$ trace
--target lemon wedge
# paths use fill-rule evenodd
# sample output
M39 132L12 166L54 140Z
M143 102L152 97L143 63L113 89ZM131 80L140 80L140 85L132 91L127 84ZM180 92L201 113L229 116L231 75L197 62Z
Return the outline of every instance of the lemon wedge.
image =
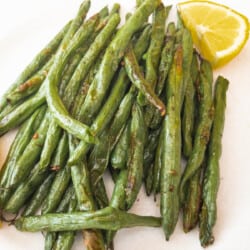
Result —
M250 27L247 17L223 5L208 1L188 1L177 4L177 9L185 25L191 32L193 39L195 45L203 57L212 63L213 67L216 68L225 64L235 57L242 49L248 40Z

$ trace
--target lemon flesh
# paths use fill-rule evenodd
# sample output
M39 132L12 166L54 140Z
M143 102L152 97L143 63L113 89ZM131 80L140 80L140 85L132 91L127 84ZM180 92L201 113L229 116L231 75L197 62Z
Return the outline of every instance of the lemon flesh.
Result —
M242 49L248 40L250 27L249 26L249 22L247 18L241 14L223 5L207 1L190 1L186 2L183 2L177 5L178 11L186 27L190 29L195 45L203 57L211 62L214 68L219 67L225 64L235 57Z

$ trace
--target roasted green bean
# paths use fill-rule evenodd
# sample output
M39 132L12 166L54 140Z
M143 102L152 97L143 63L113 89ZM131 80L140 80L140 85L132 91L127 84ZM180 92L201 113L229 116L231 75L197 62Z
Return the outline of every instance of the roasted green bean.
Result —
M164 120L163 127L163 146L161 172L160 188L161 194L161 214L163 218L163 228L167 241L174 230L178 219L180 205L179 204L179 186L181 175L181 91L183 87L183 74L182 65L183 51L180 45L176 50L171 68L169 72L167 94L166 93L167 103L167 113Z
M204 60L200 64L200 78L199 85L197 90L200 103L199 108L198 114L199 118L198 119L199 121L197 125L196 132L194 136L194 143L192 152L188 160L187 165L184 171L181 182L180 189L180 199L182 203L185 201L185 188L187 183L190 179L197 171L201 166L204 159L205 152L210 135L210 131L213 119L213 111L212 88L212 83L213 79L212 70L210 63Z
M134 214L121 211L112 207L108 207L94 212L77 212L66 214L48 214L40 216L23 217L16 220L15 224L16 228L20 231L26 231L33 232L45 230L50 231L71 231L94 228L98 229L111 230L117 230L123 228L139 226L156 227L161 226L161 219L156 217L148 216L139 216Z
M225 117L226 99L226 94L229 84L228 80L220 76L217 79L215 87L214 114L214 120L212 128L211 137L208 148L208 153L205 171L204 175L204 179L202 197L202 207L200 215L200 241L202 246L205 247L214 242L214 237L212 231L216 221L217 213L217 206L216 202L217 194L219 186L220 179L219 170L219 160L221 155L222 149L222 139L224 124Z

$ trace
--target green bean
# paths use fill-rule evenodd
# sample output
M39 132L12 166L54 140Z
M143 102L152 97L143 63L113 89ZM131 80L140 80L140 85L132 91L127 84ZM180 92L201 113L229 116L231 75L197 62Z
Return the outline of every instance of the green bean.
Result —
M78 201L79 209L82 211L91 211L97 209L96 204L94 200L94 197L92 193L88 169L86 165L86 161L82 159L82 161L78 163L80 165L73 166L69 169L71 169L71 174L75 192ZM86 246L87 249L96 249L97 246L100 246L97 249L104 249L104 241L101 232L96 230L84 230L83 233L84 242ZM76 145L72 137L70 135L70 151L72 152L74 149Z
M153 129L157 129L161 126L164 117L160 114L159 110L155 109L155 107L147 105L145 109L145 116L145 120L146 124L148 127L149 128L155 130ZM165 94L161 94L161 96L159 96L159 98L165 105L166 106L164 95ZM149 115L149 114L153 114L151 115ZM152 116L152 120L151 117L151 116ZM146 114L148 114L147 116Z
M113 182L115 183L117 181L120 171L120 170L113 169L109 164L108 169L110 174Z
M0 193L0 205L2 208L5 204L5 203L9 198L13 191L13 189L9 188L9 184L12 173L16 165L16 163L19 159L23 153L26 147L30 141L35 131L38 127L38 123L40 123L44 116L44 115L46 108L42 107L34 113L22 126L17 134L15 139L8 154L8 155L3 167L1 169L1 179L0 183L1 187L5 188Z
M83 23L90 6L90 2L89 0L85 0L81 5L75 18L70 26L69 30L68 31L63 40L62 44L61 49L64 48L64 49L67 47L69 40L70 42L75 34L79 37L79 34L82 33L83 27L80 26L83 24ZM79 48L78 51L80 54L84 54L86 52L86 48ZM62 85L65 85L63 79L61 80L63 81ZM64 92L63 88L61 88L61 91ZM66 82L69 80L67 76ZM71 75L70 73L69 75Z
M121 170L121 173L120 171L119 176L115 184L115 185L109 205L114 208L120 209L121 210L125 210L125 198L126 194L125 192L127 180L128 173L127 170ZM112 245L112 241L116 233L116 231L108 231L107 234L107 246L108 246Z
M126 122L128 116L129 116L133 98L134 98L134 90L132 87L131 89L128 93L123 99L118 110L117 114L116 114L112 123L109 128L107 133L107 137L112 149L114 146L117 135L123 126L124 122ZM109 121L112 117L112 115L111 114L115 112L114 106L118 106L119 102L120 101L117 102L118 95L115 95L118 93L120 97L118 98L121 98L120 93L121 89L117 92L118 91L114 89L116 89L118 85L123 86L125 82L121 81L118 81L114 88L112 93L114 93L110 95L115 97L113 97L108 99L107 103L104 106L101 112L100 111L100 116L97 117L96 121L101 120L99 121L102 121L104 116L106 120L103 122L98 122L95 124L101 124L98 126L93 125L96 129L96 133L100 128L100 132L103 128L102 128L107 122L107 117ZM95 179L99 179L102 174L104 170L103 166L101 166L101 171L99 168L97 173L100 173L96 176L94 175ZM85 150L87 151L89 146L85 144L86 146ZM108 152L107 150L105 153L104 151L104 158ZM97 182L94 179L93 183ZM116 104L113 103L114 100ZM108 112L104 111L106 110L110 112ZM123 93L125 90L124 88Z
M33 123L38 123L33 125L33 129L30 129L31 124L27 126L28 132L25 132L26 136L24 140L22 137L22 142L20 145L21 150L20 153L16 152L15 154L16 156L11 164L14 166L16 164L15 168L11 171L11 175L9 175L8 180L8 186L17 185L17 183L21 181L28 172L26 170L31 168L38 158L41 152L44 141L46 136L45 131L48 125L48 117L42 122L41 126L35 134L34 128L37 129L45 112L45 106L38 109L42 110L41 115L37 117L36 112L34 116L37 120ZM49 161L45 158L42 163L46 166ZM51 136L48 143L53 145L53 139L51 142ZM46 151L51 155L53 151ZM27 146L25 152L22 150ZM24 127L28 124L24 123ZM33 139L31 138L33 135Z
M40 126L26 147L25 152L21 155L16 164L15 168L13 169L9 183L10 188L11 187L15 187L27 177L34 164L38 161L43 148L42 147L44 144L46 137L46 135L45 130L46 132L51 118L50 113L47 112Z
M75 196L73 185L69 185L69 186L66 191L59 205L56 210L57 213L61 213L65 212L69 210L69 206L72 198L73 197ZM55 232L47 232L45 238L45 250L49 250L53 249L53 245L54 245L57 239L57 233Z
M90 7L90 0L84 0L81 4L78 10L77 14L73 20L66 34L63 39L61 47L66 48L69 42L72 39L76 32L78 32L85 19Z
M56 212L61 213L66 212L68 209L71 198L75 195L74 189L73 185L69 185L69 186L64 194L64 196L61 201L59 205L56 210Z
M78 49L69 61L69 64L67 68L65 73L63 73L63 76L60 85L59 94L62 98L66 87L80 61L87 51L100 31L101 30L105 27L106 23L106 19L108 16L109 12L107 6L102 9L101 9L99 13L100 19L96 26L95 30L90 36L86 42ZM65 104L68 109L70 105L70 104L63 103ZM64 101L68 102L64 97ZM71 83L72 85L72 80Z
M47 169L48 166L50 162L52 156L55 150L62 135L62 130L59 129L58 131L57 126L54 126L54 123L52 119L52 121L49 125L43 147L40 157L39 162L40 170L41 172Z
M188 81L184 102L182 122L183 149L184 156L189 157L192 152L193 142L193 137L195 126L199 121L197 121L196 116L197 111L196 106L198 104L196 96L195 88L198 83L199 79L198 68L198 64L195 52L194 51L193 59L191 67L191 77L193 78ZM185 200L183 208L183 228L186 233L196 227L198 221L201 203L201 185L200 181L202 172L200 168L195 174L189 181L186 188ZM190 107L186 107L187 104Z
M141 107L135 103L132 110L131 130L130 139L130 146L128 158L128 175L126 189L126 209L130 209L136 199L140 189L142 183L143 173L143 159L145 140L146 131L146 127L144 121L143 113Z
M96 210L96 206L93 195L91 190L91 186L90 182L89 173L86 163L86 159L82 159L82 161L78 162L78 164L70 167L71 171L71 176L74 187L75 193L77 198L79 210L82 211L91 211ZM89 249L96 249L96 246L99 246L99 249L105 249L104 245L104 241L101 232L97 230L84 230L83 232L83 236L85 240L86 248ZM69 136L70 152L74 151L76 146L76 144L74 140L70 134Z
M22 216L28 216L35 215L35 214L40 207L44 200L50 188L55 175L55 173L52 173L48 175L48 176L36 191L32 196L30 200L26 206L24 212L23 210Z
M162 4L158 6L153 15L152 27L152 31L151 42L148 50L146 56L146 78L152 85L153 90L156 85L157 79L157 73L161 55L162 49L164 43L165 29L165 25L168 14L171 8L171 6L169 6L165 8L163 4Z
M76 37L80 37L83 36L80 32L82 28L79 28L80 22L77 28L75 21L74 21L66 36L66 37L62 43L62 47L59 50L59 52L56 57L57 61L53 65L51 70L50 71L46 81L45 87L41 88L40 88L39 92L35 95L36 98L33 99L33 103L38 106L46 100L44 98L44 94L46 91L46 98L49 94L48 93L57 95L57 86L60 80L61 79L59 79L63 69L67 70L67 67L64 67L69 58L72 54L71 49L77 52L76 48L80 43L76 42L76 44L74 44ZM74 185L75 185L76 195L78 199L77 199L80 205L81 210L85 209L90 210L96 209L96 207L94 199L94 195L97 201L100 198L96 196L95 190L93 190L93 195L90 186L88 173L88 169L85 160L85 155L83 154L81 160L79 157L77 160L73 165L67 164L67 169L70 165L71 166L70 170ZM94 123L92 123L93 119L97 112L98 112L99 108L97 108L95 112L94 110L90 122L86 122L86 125L86 126L80 122L78 123L79 127L69 128L74 131L76 132L72 134L76 136L77 134L76 130L80 128L80 127L86 129L86 133L85 135L81 135L80 139L84 140L85 139L87 141L80 142L80 146L85 144L85 150L84 148L85 153L86 153L90 146L89 144L96 142L95 137L96 135L100 135L103 130L105 129L108 124L110 124L110 120L114 114L119 104L118 100L115 108L111 111L112 115L107 115L109 116L105 119L103 121L104 124L100 124L101 118L103 119L104 115L100 115L96 118ZM41 168L42 172L41 179L45 180L45 173L47 174L48 169L47 167L48 165L54 150L57 144L57 143L54 142L60 137L61 129L57 129L56 126L50 124L49 134L47 136L45 140L41 143L45 145L41 155L39 165ZM128 39L127 40L126 45L125 47L125 42L118 39L117 39L117 43L118 44L114 43L114 47L109 50L112 52L116 51L115 52L114 54L118 54L119 60L118 58L114 60L117 62L113 62L109 63L109 64L114 66L115 64L116 69L123 55L125 48L127 45L134 31L139 29L139 27L138 23L132 23L136 26L138 26L138 28L133 27L129 27L125 30L126 35L127 35L124 40ZM147 14L148 15L155 8L159 1L157 0L154 3L150 3L150 1L146 0L139 9L140 9L144 10ZM20 171L21 175L20 177L15 177L17 176L17 172L13 175L12 173L11 182L12 187L16 187L19 182L23 179L25 174L19 169L18 171ZM96 234L98 232L96 231L92 231L88 232L85 232L85 235L90 235L90 246L93 246L93 249L96 243L92 233ZM36 174L33 174L33 180L32 178L30 179L28 183L32 183L31 185L33 185L33 181L34 179L34 185L38 185L38 181L40 185L40 180L36 179ZM134 22L136 19L140 23L144 19L146 19L146 17L142 16L146 13L141 13L141 16L138 14L137 18L134 18ZM102 176L103 171L106 167L104 163L104 169L100 169L100 173L98 173L97 177L94 177L94 179L98 178L102 181L103 180L99 177ZM112 77L108 76L107 75L106 79L100 81L105 83L106 82L109 86L110 85L110 81ZM55 73L59 73L55 76L53 76L53 69L57 63L58 65L63 67L62 68L58 67L55 71L58 71ZM46 88L50 85L49 84L48 81L52 80L50 79L54 80L52 88L52 91ZM142 178L142 174L138 176L140 177L141 176L140 180L137 182L135 186L136 192L138 192L137 187L141 185L137 183L140 183ZM27 111L30 103L27 103L21 111L19 108L19 113L15 113L16 115L23 111L25 107ZM65 58L61 58L65 61L60 62L60 53L64 54ZM118 50L116 46L119 46L117 45L122 45L121 51L119 51L119 55ZM47 112L48 113L46 117L47 121L51 118L49 113ZM117 134L121 132L122 128L120 127L121 128L117 128ZM32 156L30 161L37 161L34 156ZM65 117L69 118L68 113L67 109L65 109L66 113ZM50 139L52 138L51 133L56 136L55 140ZM111 72L111 74L114 75L115 70L112 67ZM55 99L55 103L57 102L62 103L60 99ZM71 145L71 149L72 147L75 151L76 145L74 141L74 146ZM87 107L86 103L88 103L86 98L83 105ZM52 109L49 111L54 114L51 115L55 116L55 113L52 112L56 111ZM100 182L102 186L103 182L96 181L96 187ZM65 237L58 237L58 242L64 238ZM110 60L112 57L113 59L113 55L108 55ZM141 153L141 160L143 160L143 153ZM130 92L133 92L133 97L135 94L135 90L134 90ZM89 125L92 124L91 128L90 130L88 126L87 125ZM28 171L29 172L30 167L25 167ZM114 144L117 140L117 135L114 142L113 140ZM138 195L134 193L133 193L131 196ZM102 241L101 239L97 239L98 242ZM101 72L103 71L99 70L97 75ZM36 168L31 173L35 173ZM141 113L142 120L141 118L141 121L143 121L143 117ZM75 152L74 151L71 155L71 156L75 154ZM12 207L10 204L10 210L11 212ZM56 91L53 92L53 87L55 87L54 90L56 90ZM123 99L121 97L125 94L121 95L120 100ZM39 105L37 103L37 99L38 97L39 103L38 101ZM1 130L1 121L0 123L0 132ZM68 244L63 242L64 246ZM122 34L119 38L123 38ZM18 120L19 124L22 120ZM131 200L135 199L136 198L132 197ZM68 234L72 237L72 233ZM133 19L133 15L130 19L130 20ZM105 92L105 97L107 94L107 92ZM137 158L135 160L139 157L135 156L133 157ZM33 189L33 193L35 191L34 187ZM63 50L63 52L60 52L60 50ZM50 78L52 74L53 78ZM105 130L109 131L109 128ZM37 134L35 134L35 137L37 137ZM25 159L24 155L22 159ZM17 189L17 191L20 187L20 185ZM27 191L31 192L31 189ZM66 242L70 242L67 239ZM114 16L116 14L113 14L113 18ZM15 123L15 127L16 125L18 123ZM3 133L5 132L3 128ZM78 143L78 140L75 141ZM17 198L20 199L20 196ZM11 199L9 202L10 202L11 205ZM112 41L116 40L116 37L115 39ZM143 148L141 149L139 150L143 150ZM82 196L80 199L80 195ZM89 237L87 236L87 240ZM125 23L124 28L126 25ZM110 44L112 45L113 42ZM105 61L104 59L102 62ZM100 106L99 102L98 105ZM103 206L102 204L100 207ZM95 53L97 53L96 50ZM62 65L59 64L62 63ZM52 96L49 97L52 98ZM119 124L118 121L117 124ZM87 27L86 23L85 24ZM71 28L74 27L76 28ZM119 34L120 30L118 33ZM69 41L69 46L68 44ZM78 103L77 106L79 105ZM75 121L77 120L72 120ZM111 125L113 124L112 122ZM145 138L145 133L144 136ZM71 151L72 153L72 148ZM131 171L132 172L135 170ZM143 172L142 170L141 173ZM22 188L22 183L21 186Z
M106 17L110 15L108 6L104 6L99 12L100 19L103 21L103 19L108 18Z
M201 170L198 170L195 174L191 179L189 183L188 187L186 191L186 199L185 203L183 207L183 229L186 233L193 229L197 224L199 217L200 208L201 204L201 183L200 185Z
M96 72L100 66L100 65L102 58L102 54L101 54L96 62L94 66L92 66L87 76L84 81L83 85L80 90L80 91L76 97L72 110L72 114L77 120L81 121L81 108L84 102L89 88L94 78L94 76L96 73Z
M101 178L92 189L93 189L94 196L98 209L101 209L107 207L109 203L109 201L106 190L103 178Z
M184 28L183 27L182 39L181 44L182 42L183 52L183 81L182 98L182 102L183 102L186 91L187 85L190 78L190 74L192 61L193 53L193 43L191 33L188 29Z
M156 217L148 216L141 216L130 213L124 212L117 209L110 207L109 207L93 212L77 212L66 214L49 214L40 216L22 217L16 220L15 227L20 231L26 231L33 232L45 230L50 231L71 231L94 228L108 230L117 230L122 228L126 228L138 226L157 227L161 226L161 219Z
M198 72L198 61L196 55L197 54L194 54L192 59L191 70L191 74L189 74L188 78L186 81L186 91L184 99L183 111L182 120L182 127L183 149L183 154L187 159L190 155L192 151L193 143L194 121L195 117L195 108L196 104L195 97L195 85L197 80Z
M110 112L110 105L113 106L114 104L114 109L116 108L119 103L120 98L124 95L124 93L127 88L128 82L125 74L121 72L118 77L115 86L114 84L114 89L112 89L112 93L108 99L110 99L104 107L103 107L101 112L99 112L98 118L94 121L91 127L92 130L94 135L96 135L96 131L98 126L104 122L104 118L113 116L113 112ZM90 124L88 120L86 119L85 115L84 106L88 97L90 91L95 81L95 77L89 88L83 104L78 116L80 120L85 122L88 124ZM101 68L102 62L99 64L98 62L98 69L100 69ZM107 121L101 126L105 127L107 125ZM115 94L117 96L117 100L114 99ZM109 121L110 117L109 119L105 120ZM114 17L116 16L115 14ZM124 85L121 84L123 83Z
M61 199L63 195L69 184L71 176L70 173L70 168L69 170L66 166L65 168L61 169L56 175L51 187L50 191L44 202L43 206L42 207L42 214L46 214L55 211L56 208L60 202Z
M47 136L47 144L50 145L50 147L45 147L45 152L42 153L40 164L41 165L41 169L45 167L46 167L46 166L49 161L51 155L53 151L52 149L51 151L51 145L53 147L54 147L58 144L54 143L54 142L56 138L54 136L57 134L58 135L60 134L60 130L58 131L54 126L51 131L50 129L49 131L50 135L52 132L53 136L53 137L49 136ZM50 128L52 125L53 124L50 124ZM54 127L54 131L53 129Z
M71 231L67 232L59 232L58 235L57 239L53 247L54 250L70 250L73 244L76 233L77 232ZM77 206L77 202L75 197L74 194L71 198L68 210L68 213L70 213L76 210Z
M183 204L185 197L185 193L184 191L187 184L190 179L197 171L201 166L203 159L204 161L204 156L207 145L210 135L210 131L213 119L213 111L212 90L212 86L213 78L211 65L207 61L203 60L200 66L200 82L198 88L198 95L200 99L200 104L198 114L199 112L199 120L194 137L194 143L192 152L188 160L187 165L184 171L181 182L180 189L180 199Z
M119 13L120 11L120 4L116 3L115 2L111 10L109 15L111 16L116 13Z
M23 122L40 106L45 102L45 97L43 93L43 88L40 88L40 91L32 97L23 103L7 115L1 119L0 124L0 135L2 135L12 129L18 126Z
M178 46L174 56L173 63L170 70L168 80L168 87L166 92L167 102L167 114L165 117L163 125L163 146L161 172L160 185L161 197L161 214L163 218L163 228L166 240L169 240L170 235L173 233L178 219L179 211L179 196L178 194L181 175L181 92L183 85L183 79L182 62L183 54L182 47Z
M67 101L71 104L73 102L80 85L81 81L85 78L90 68L102 50L107 44L111 35L112 35L120 21L120 18L118 14L113 14L108 21L106 25L103 29L97 36L84 56L77 67L71 79L72 83L69 84L65 91L64 99L69 100Z
M182 26L182 28L178 28L178 24L177 23L177 28L175 36L175 42L176 40L175 44L176 42L175 49L180 43L181 45L182 41L184 29Z
M147 176L145 178L145 185L146 193L149 197L151 195L153 187L153 178L154 166L152 162L147 168Z
M128 92L124 97L115 115L111 125L110 126L107 133L109 136L110 149L113 150L118 140L121 135L122 130L123 132L124 125L127 121L130 115L133 103L135 99L136 93L136 92L133 86L132 86Z
M143 2L145 0L136 0L136 8L139 8Z
M13 213L17 213L27 200L34 192L37 187L43 182L44 178L46 178L47 174L47 172L40 173L39 170L39 165L37 164L31 172L29 178L25 181L21 182L8 201L4 207L4 210Z
M92 165L90 162L90 169L94 170L93 169L93 165L95 166L94 171L91 171L91 182L95 184L97 181L103 174L107 166L106 164L102 164L102 162L94 162L94 155L98 154L100 158L109 160L110 151L111 152L115 146L119 137L128 118L132 105L132 101L135 96L133 88L125 95L121 102L116 115L113 114L121 99L122 95L125 91L127 81L125 77L125 72L124 70L120 74L110 96L105 104L96 120L97 122L92 124L96 131L105 126L112 117L114 115L113 120L109 127L104 130L100 139L100 148L97 144L93 150L95 153L92 157ZM101 119L102 116L105 120ZM102 147L105 145L106 147ZM104 142L105 140L106 144Z
M164 133L164 129L162 129L159 139L155 156L155 158L153 166L153 180L152 191L153 191L155 195L160 191L160 182L161 172L163 157L162 157L164 149L164 137L163 139Z
M33 164L37 162L39 158L45 139L46 135L44 134L44 130L46 130L48 126L50 117L50 113L47 113L39 128L38 129L27 146L24 153L21 155L17 162L15 167L12 172L9 182L9 186L11 187L16 186L26 178L33 166Z
M74 186L74 190L75 190L79 206L80 211L92 211L96 209L97 208L95 203L93 194L92 193L89 181L89 173L85 161L82 161L82 165L80 168L79 165L71 167L71 171L72 179ZM84 242L87 249L104 249L104 241L101 232L96 230L84 230L83 233ZM99 202L103 202L102 196L101 198L96 196L96 197ZM98 188L95 188L94 192L96 192ZM99 192L94 194L99 195ZM70 146L73 148L75 147Z
M5 186L12 170L11 168L15 167L16 162L23 153L27 145L34 134L39 125L38 125L42 120L43 119L46 108L44 105L43 107L42 107L36 111L34 113L22 126L19 130L12 144L10 149L6 161L5 159L4 167L1 168L1 177L0 184L2 187Z
M117 95L122 93L121 89L117 85L125 86L127 82L126 77L126 73L124 69L120 76L119 76L114 88L113 89L114 94L114 98L108 98L107 104L104 105L103 109L101 109L98 115L93 123L91 127L95 132L96 135L98 135L102 132L105 127L109 122L113 115L111 111L111 106L114 113L115 111L114 107L116 107L113 101L118 105L118 100L119 100ZM112 145L116 143L117 136L118 136L130 112L134 97L135 93L135 89L132 87L122 102L114 119L114 122L111 129L112 133L109 133L111 149L112 149ZM150 26L147 26L142 33L138 41L135 45L135 53L136 57L140 58L147 47L150 33L151 29ZM78 161L78 159L88 151L90 146L82 140L74 152L70 157L68 164L71 165ZM84 117L79 118L84 120ZM116 88L119 91L115 91Z
M159 138L161 130L161 128L159 128L155 130L148 130L148 136L147 141L145 145L143 162L144 172L144 178L146 193L149 196L151 193L153 189L153 180L154 164L153 164L155 157L156 150L158 143Z
M158 75L159 75L157 84L156 85L156 93L159 97L160 96L164 88L167 77L173 60L174 50L175 34L176 30L175 25L172 21L168 25L167 29L166 40L163 48L161 53L161 57L159 65Z
M60 232L58 235L58 237L54 245L53 246L53 250L69 250L71 249L74 242L74 237L75 239L76 232L72 231L67 232L67 231L63 232Z
M19 106L22 104L22 101L17 102L16 104L12 105L8 103L3 109L0 114L0 120L1 120L6 116L9 114ZM33 96L31 96L26 99L29 99Z
M82 159L82 161L78 163L80 165L73 166L69 169L71 169L71 175L76 195L79 205L79 209L82 211L88 211L93 209L93 206L94 202L90 186L89 175L87 164L85 159ZM76 143L75 143L73 138L69 134L70 140L70 152L71 152L75 149Z
M146 0L125 23L119 30L110 44L107 48L105 53L99 70L89 90L84 104L82 108L82 111L85 116L83 120L88 124L91 124L93 118L99 110L102 104L103 100L110 85L110 83L116 71L123 56L127 46L131 39L134 33L144 24L148 17L159 4L159 0Z
M0 121L0 132L4 133L17 126L23 122L28 117L42 104L46 101L45 96L45 91L44 86L41 86L40 90L33 96L19 106L18 106L10 113ZM67 83L68 79L71 77L72 71L73 69L74 71L74 65L72 65L69 70L66 71L61 81L60 90L61 94L63 92L61 92ZM88 46L84 48L82 53L87 50ZM78 56L74 56L74 58L77 62L73 62L75 63L79 63L78 62L76 57Z
M93 123L91 127L95 134L98 134L98 131L100 127L106 127L107 125L110 121L122 99L129 85L129 79L127 76L125 69L122 68L119 72L119 74L110 94L102 109L100 111L98 115ZM134 45L134 49L136 58L140 59L148 46L149 39L151 27L147 26L143 31ZM132 98L129 95L128 99ZM131 95L133 91L135 90L131 90ZM112 108L113 112L110 112ZM127 105L126 102L125 105Z
M54 232L48 232L50 233L46 233L45 238L44 250L52 250L53 248L54 242L56 242L57 236L58 235Z
M119 176L115 184L115 185L110 202L110 206L121 210L125 210L125 203L126 191L126 187L128 175L128 170L126 169L124 169L120 171Z
M40 160L41 170L45 167L46 167L46 163L50 160L51 156L51 154L53 151L53 147L55 147L56 146L60 136L62 130L57 124L54 120L53 120L51 124L47 133L48 134L46 138L45 144L44 148L47 150L43 150ZM73 108L75 109L73 113L76 113L78 109L79 110L80 110L80 106L77 105L79 105L78 100L79 99L83 98L83 94L82 96L80 92L80 98L76 98L77 101L75 103ZM70 99L68 99L64 98L65 104L65 105L68 109L71 103ZM66 88L65 92L67 92L67 87L75 87L71 85L73 84L71 80ZM53 137L49 135L53 133ZM73 76L72 79L73 79L73 83L74 82ZM83 49L83 51L85 50L87 49ZM96 34L93 35L96 36ZM76 57L75 55L74 59Z
M108 139L108 136L104 135L102 136L101 134L100 139L100 141L93 149L88 160L88 164L90 171L90 173L91 183L93 187L96 186L96 185L102 176L109 162L109 155L110 147Z
M175 24L171 22L171 23L168 24L166 37L166 41L161 53L161 59L159 65L158 76L158 80L157 82L155 91L157 95L161 97L163 89L164 89L166 81L173 58L174 53L175 33ZM152 106L147 106L146 109L145 114L145 118L146 122L150 128L155 129L157 128L162 121L163 120L159 112ZM165 98L161 98L162 100Z
M40 87L42 83L46 77L50 68L54 61L54 57L53 55L50 59L39 71L26 81L20 85L18 87L8 94L7 99L10 104L11 102L11 105L15 104L21 101L25 98L36 92Z
M122 133L113 151L112 150L111 158L110 160L113 168L118 169L122 169L126 168L128 154L129 148L130 136L130 132L131 122L128 122L128 123Z
M127 21L132 15L132 13L128 12L127 14L126 12L125 20Z
M54 154L53 159L51 165L51 169L52 171L56 171L62 169L66 162L68 158L69 153L69 149L68 142L67 134L65 131L61 137L61 140L60 140L56 150Z
M67 67L66 66L63 72L62 77L62 78L60 82L59 95L62 97L64 93L65 89L69 82L76 68L84 53L85 53L87 49L88 48L84 46L80 48L69 60ZM92 35L89 40L92 41Z
M9 88L5 93L0 100L0 113L6 107L7 103L7 97L9 93L10 93L29 78L30 77L46 62L55 51L61 42L65 34L68 30L70 25L71 25L71 22L69 22L43 49L39 52L18 77L16 80Z
M120 105L120 106L114 118L114 121L111 126L109 130L111 132L108 132L110 140L110 148L112 149L116 143L124 124L128 118L128 117L130 113L134 98L135 98L135 90L136 89L132 88L130 90L124 98ZM78 146L71 155L69 159L68 164L70 167L73 164L77 163L81 156L86 154L90 148L90 145L83 141L81 141ZM103 124L105 123L100 123L100 127L96 127L95 129L96 131L96 135L99 135L103 130ZM101 114L95 120L99 122L102 118L103 120L103 115L102 117L103 112L98 113ZM105 120L106 124L107 120Z
M98 19L98 15L96 15L91 18L85 23L79 29L73 37L68 40L66 39L70 33L71 29L70 27L69 31L63 41L63 43L56 54L54 63L49 72L44 84L45 84L46 96L47 103L52 113L54 118L58 125L65 129L69 132L80 138L78 139L86 140L90 143L94 143L95 139L92 135L89 127L70 117L58 94L57 89L58 82L63 68L69 57L76 48L82 43L87 40L88 36L93 32L95 25ZM74 124L74 126L71 125Z
M65 166L68 156L68 150L69 152L68 143L68 137L65 131L60 141L55 154L52 165L58 169L59 169L53 181L50 191L47 196L43 204L42 208L42 212L43 214L55 211L60 202L61 199L70 182L70 169L69 169Z
M213 243L214 239L213 233L212 231L215 224L216 223L217 211L216 199L219 186L220 179L219 172L219 160L221 155L222 149L222 143L221 143L223 132L225 116L226 100L226 94L229 84L228 80L220 76L216 80L215 90L214 107L215 105L214 120L212 128L210 143L209 141L207 164L204 175L203 187L202 198L202 207L200 215L200 241L202 246L205 247Z
M177 13L177 26L178 30L183 30L184 26L185 28L183 21L179 12L178 10Z
M158 76L157 77L161 53L164 41L165 31L165 26L166 20L168 13L171 8L171 6L166 9L162 3L156 8L156 9L153 14L152 28L152 32L150 45L148 50L146 54L146 67L145 78L146 80L154 91L156 84ZM145 94L143 93L139 93L138 98L137 98L140 105L146 105Z
M73 106L70 107L71 112L73 117L77 119L78 120L80 120L79 114L80 112L80 108L82 105L86 97L87 92L91 83L90 78L93 73L93 67L92 67L87 77L85 78L84 82L81 87L75 99Z
M140 91L147 99L147 100L159 110L162 116L165 114L165 106L164 104L158 97L154 92L151 86L148 81L144 79L143 74L137 61L133 51L132 47L129 47L125 55L125 65L127 73L129 77L132 82Z
M159 127L158 129L152 130L148 132L148 136L146 146L145 144L144 155L143 163L144 167L144 177L147 178L148 174L148 169L150 165L153 161L155 157L155 151L157 147L157 143L160 135L161 130Z
M114 16L106 26L102 32L97 37L94 42L81 61L73 75L70 82L66 88L64 97L64 101L66 105L67 109L71 104L72 106L72 100L75 96L75 91L72 95L72 90L76 91L79 87L78 86L83 77L85 77L87 71L91 65L93 61L98 54L106 40L108 40L104 37L107 37L113 30L119 21L119 17L115 16ZM97 48L95 52L94 53L93 48L94 47L98 47L99 45L99 50ZM96 36L97 32L93 32L95 33L91 36L94 38ZM85 69L85 73L83 72Z

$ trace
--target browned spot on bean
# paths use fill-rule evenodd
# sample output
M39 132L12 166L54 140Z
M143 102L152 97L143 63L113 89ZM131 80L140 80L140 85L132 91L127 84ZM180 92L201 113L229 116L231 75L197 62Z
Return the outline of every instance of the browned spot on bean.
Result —
M208 129L206 128L205 128L202 133L201 135L202 139L203 140L206 145L209 140L210 134L210 133Z
M169 174L173 175L174 176L178 175L177 174L177 171L173 169L172 168L169 172Z
M169 185L169 191L172 192L174 191L174 185Z
M89 83L85 82L83 85L82 89L82 93L83 95L87 94L89 87Z
M32 138L34 139L38 139L39 138L39 134L37 133L35 133Z
M214 107L213 105L209 111L209 116L212 120L214 116Z
M49 168L53 171L58 171L62 168L58 165L53 165Z

